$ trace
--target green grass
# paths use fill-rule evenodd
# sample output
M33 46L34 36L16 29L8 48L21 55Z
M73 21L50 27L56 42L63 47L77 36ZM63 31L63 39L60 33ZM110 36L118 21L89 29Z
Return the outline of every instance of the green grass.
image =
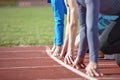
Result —
M47 6L48 7L0 7L0 46L19 46L24 45L22 46L35 45L49 45L53 44L53 36L54 30L53 32L54 26L54 22L53 15L51 7Z

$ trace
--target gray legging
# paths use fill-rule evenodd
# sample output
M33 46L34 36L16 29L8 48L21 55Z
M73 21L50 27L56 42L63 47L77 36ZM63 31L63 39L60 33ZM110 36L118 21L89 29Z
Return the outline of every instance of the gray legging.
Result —
M99 6L99 0L77 0L78 9L79 13L80 29L80 43L78 52L78 56L81 58L84 58L85 52L87 48L88 47L89 47L90 59L91 62L97 62L98 60L97 61L98 53L99 46L98 35L98 28L97 24L98 22Z
M76 0L78 8L79 13L80 29L80 43L78 52L78 56L81 58L84 58L86 49L88 46L90 55L90 61L93 62L97 62L98 56L99 43L98 38L98 25L97 27L98 20L99 8L101 12L105 14L112 15L120 15L120 0L107 0L109 1L101 0Z
M119 53L120 53L120 16L117 20L112 22L105 31L104 30L100 37L100 47L101 51L102 51L106 54Z

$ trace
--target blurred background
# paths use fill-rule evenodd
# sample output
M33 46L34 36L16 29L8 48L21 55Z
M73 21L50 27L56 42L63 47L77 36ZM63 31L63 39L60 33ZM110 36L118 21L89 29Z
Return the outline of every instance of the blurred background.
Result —
M43 6L48 5L47 2L47 0L0 0L0 6Z
M54 23L53 14L51 6L51 4L47 3L47 0L0 0L0 46L31 46L48 45L52 45L53 43Z

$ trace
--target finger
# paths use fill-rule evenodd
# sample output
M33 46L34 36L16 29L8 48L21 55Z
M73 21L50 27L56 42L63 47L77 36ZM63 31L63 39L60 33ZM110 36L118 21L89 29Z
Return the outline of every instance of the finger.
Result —
M69 57L67 55L66 60L67 64L69 64L70 60L69 62Z
M68 63L71 64L73 63L72 57L70 56L68 56Z
M80 69L80 66L73 64L73 67L76 69Z
M60 56L60 53L55 53L54 56L56 57Z
M83 62L83 66L86 67L86 66Z
M60 56L56 57L61 60L64 58Z
M87 70L86 73L89 77L90 75L88 71Z
M72 67L75 68L75 65L73 63Z
M76 65L76 69L80 69L82 67L79 65L80 64Z
M84 69L86 66L83 62L80 66L82 66L80 67Z
M100 76L103 76L105 74L101 73L100 72Z
M69 60L69 64L73 64L73 59L70 55L68 58Z
M89 76L94 76L93 72L92 74L92 69L90 68L86 68L86 71Z
M94 69L92 69L93 74L96 76L100 76L100 72L98 70Z
M92 69L90 69L89 73L91 74L89 75L93 77L94 76L94 72L93 74Z
M60 57L64 58L62 57L66 57L64 56L63 56L62 52L60 55Z
M76 66L76 70L77 68L79 71L80 67L81 66Z
M68 64L67 57L65 57L64 62L66 64Z
M103 72L102 74L99 70L94 69L93 72L95 75L96 76L103 76Z
M71 64L71 61L69 56L65 57L65 59L66 63L67 61L67 64Z

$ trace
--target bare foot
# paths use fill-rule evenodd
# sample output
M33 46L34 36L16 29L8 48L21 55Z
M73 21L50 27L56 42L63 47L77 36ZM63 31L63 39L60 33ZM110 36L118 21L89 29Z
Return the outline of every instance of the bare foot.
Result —
M61 46L56 46L54 53L53 51L53 56L58 57L56 56L60 56L61 48Z
M56 48L56 45L54 44L51 50L51 53L55 53L54 52Z
M89 63L86 68L86 74L89 76L103 76L103 74L99 71L98 66L98 64L94 62L89 62Z
M75 61L74 59L73 67L77 69L84 68L87 66L84 64L84 59L82 58L76 57Z

